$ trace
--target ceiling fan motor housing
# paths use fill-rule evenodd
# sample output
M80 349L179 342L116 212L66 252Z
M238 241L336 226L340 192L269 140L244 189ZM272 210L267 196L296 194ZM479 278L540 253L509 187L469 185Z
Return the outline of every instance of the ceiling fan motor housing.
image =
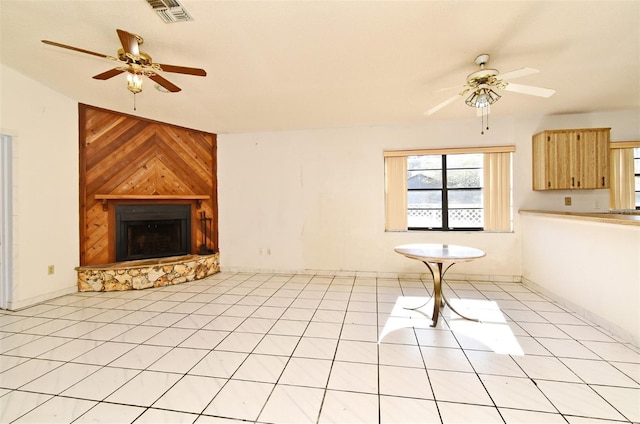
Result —
M118 59L123 62L129 64L136 64L140 65L147 66L153 63L151 56L141 51L139 53L137 57L133 55L125 52L124 49L119 49L117 53L118 55Z
M497 76L499 74L498 70L494 69L483 69L472 73L467 76L467 84L474 87L483 84L487 84L493 86L498 81Z

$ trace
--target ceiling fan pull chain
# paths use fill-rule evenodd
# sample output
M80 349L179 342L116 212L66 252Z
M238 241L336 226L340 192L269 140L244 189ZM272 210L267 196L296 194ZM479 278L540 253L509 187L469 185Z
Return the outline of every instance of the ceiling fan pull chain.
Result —
M486 115L486 122L487 122L486 126L486 130L489 130L489 108L488 106L484 106L482 107L481 108L481 135L484 135L485 125L484 126L485 117Z
M485 109L487 113L486 114L486 119L487 123L486 130L489 130L489 116L488 105Z

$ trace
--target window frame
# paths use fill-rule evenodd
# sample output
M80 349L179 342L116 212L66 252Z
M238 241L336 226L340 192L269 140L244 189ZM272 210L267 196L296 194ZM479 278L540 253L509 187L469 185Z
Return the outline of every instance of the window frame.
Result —
M634 202L636 210L640 210L640 202L636 202L635 199L640 199L640 190L637 186L635 182L640 178L640 165L636 166L636 162L640 162L640 147L633 147L634 169L634 182L633 180L634 188Z
M441 161L439 170L442 176L442 183L440 187L436 188L415 188L407 187L407 192L430 192L439 191L441 194L441 211L442 215L440 227L425 227L407 226L407 231L484 231L484 224L478 227L451 227L449 224L449 213L450 209L481 209L484 217L484 203L475 208L449 208L449 193L462 190L469 191L479 191L483 195L484 188L482 183L477 187L449 187L448 182L448 175L450 171L462 169L484 170L482 165L468 168L450 167L447 163L447 157L465 154L484 154L482 153L467 153L434 154L424 155L411 155L411 157L416 156L440 156ZM410 208L407 204L407 213L412 210L427 210L423 208ZM407 169L408 172L418 169ZM484 161L484 157L480 160Z

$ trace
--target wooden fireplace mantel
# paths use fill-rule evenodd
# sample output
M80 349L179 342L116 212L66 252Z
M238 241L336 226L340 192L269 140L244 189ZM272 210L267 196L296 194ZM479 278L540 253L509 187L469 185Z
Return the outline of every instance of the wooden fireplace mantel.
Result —
M101 200L104 212L108 210L108 201L111 200L196 200L196 209L201 209L202 201L210 199L210 195L188 195L184 194L174 195L152 195L130 194L97 194L93 197L97 200Z

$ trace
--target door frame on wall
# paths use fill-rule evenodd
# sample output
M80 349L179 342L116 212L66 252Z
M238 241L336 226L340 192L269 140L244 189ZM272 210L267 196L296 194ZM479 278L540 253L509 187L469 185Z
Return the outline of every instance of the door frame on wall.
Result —
M12 198L13 152L12 146L13 140L11 136L4 134L0 134L0 309L6 309L11 301L13 281L13 272L12 259L13 255L12 218Z

